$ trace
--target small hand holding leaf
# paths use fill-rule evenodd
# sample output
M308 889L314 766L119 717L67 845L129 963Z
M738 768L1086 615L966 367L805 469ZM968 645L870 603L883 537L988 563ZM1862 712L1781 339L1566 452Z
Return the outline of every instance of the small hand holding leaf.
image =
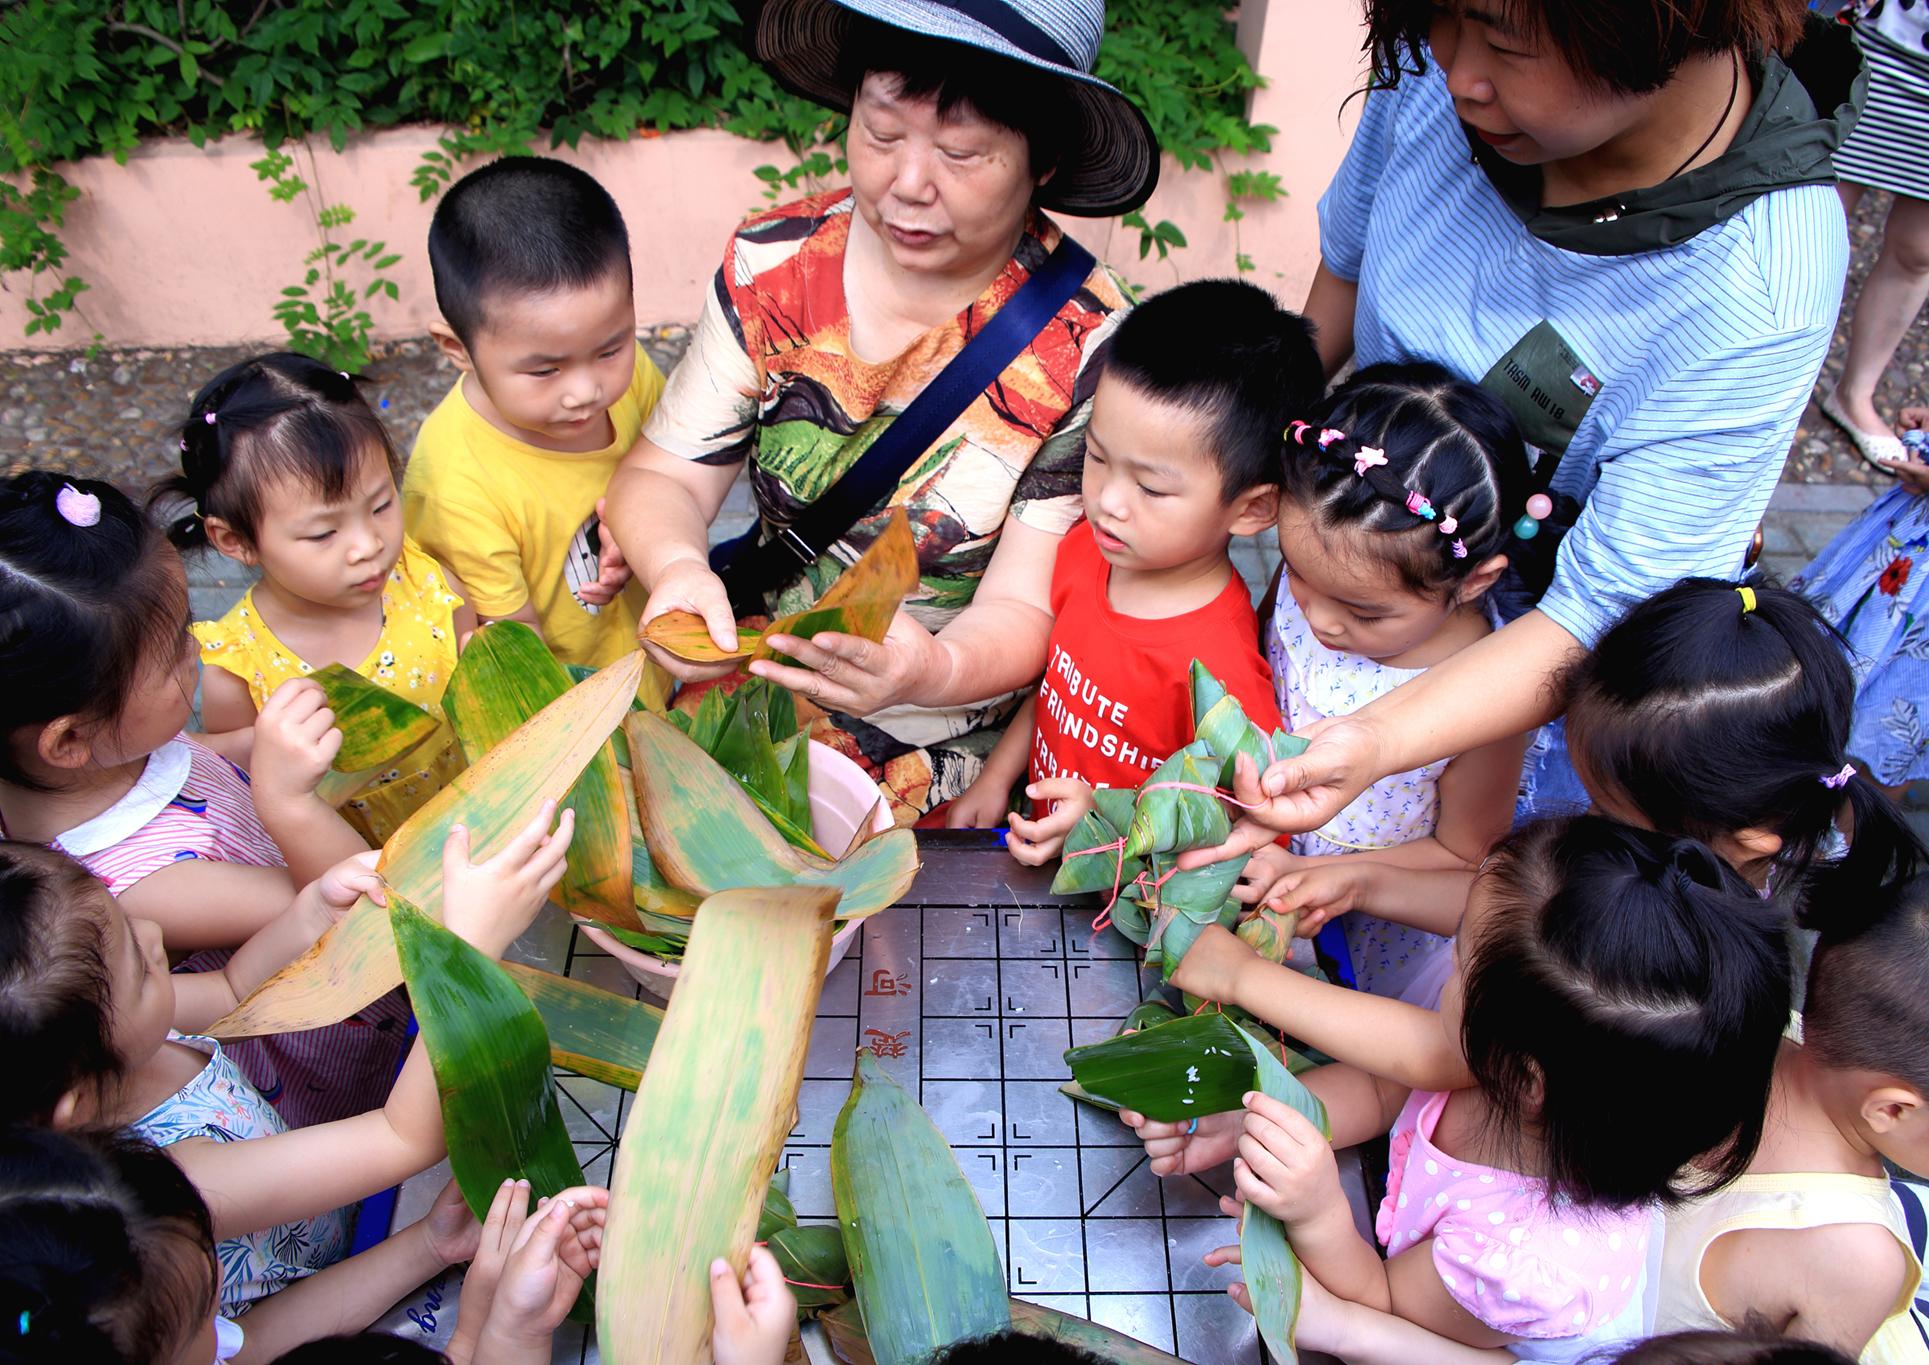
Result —
M365 895L378 906L387 906L387 900L383 882L375 867L380 854L379 850L370 850L351 856L327 870L316 882L316 889L331 918L338 919L356 904Z
M493 856L478 866L470 861L469 831L462 825L451 826L443 854L444 891L443 924L484 952L497 957L533 920L548 895L561 880L574 823L573 811L564 811L551 831L556 802L546 799L534 818Z
M1262 1092L1254 1091L1244 1097L1245 1113L1233 1169L1235 1187L1244 1201L1280 1220L1289 1230L1332 1208L1342 1201L1337 1165L1330 1142L1303 1114Z
M1201 930L1171 976L1171 983L1184 992L1205 1000L1235 1004L1236 986L1241 971L1258 956L1231 932L1217 925L1208 925Z
M710 1265L710 1281L715 1324L712 1342L715 1365L780 1365L796 1324L797 1306L774 1256L761 1245L751 1249L745 1276L740 1286L727 1261L719 1258Z
M272 693L257 716L252 753L252 782L257 801L302 797L314 793L344 741L321 687L308 679L289 679Z
M1021 863L1034 866L1042 865L1059 855L1067 837L1083 816L1094 807L1093 791L1087 784L1072 778L1050 778L1028 785L1024 791L1035 804L1033 809L1044 809L1045 813L1033 819L1027 819L1014 812L1009 813L1007 846L1013 857Z
M481 1243L483 1227L470 1210L456 1180L450 1178L419 1225L431 1251L444 1266L460 1264L476 1257ZM499 1190L498 1201L503 1197Z
M1122 1111L1119 1116L1122 1122L1134 1129L1145 1147L1153 1173L1162 1177L1197 1173L1222 1165L1234 1156L1243 1129L1244 1115L1238 1111L1200 1116L1195 1131L1189 1123L1152 1121L1133 1111Z

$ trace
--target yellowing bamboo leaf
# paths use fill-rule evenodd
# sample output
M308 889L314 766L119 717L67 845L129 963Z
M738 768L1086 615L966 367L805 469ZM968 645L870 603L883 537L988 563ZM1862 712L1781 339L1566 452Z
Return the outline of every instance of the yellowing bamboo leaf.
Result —
M386 767L441 728L441 721L430 712L340 664L331 664L309 675L322 688L344 740L331 766L336 773L351 774Z
M738 626L738 649L727 652L718 647L702 617L688 611L673 610L654 618L642 627L641 638L680 659L698 663L713 663L748 659L760 643L762 632L752 628Z
M680 976L619 1146L604 1237L596 1317L599 1346L604 1358L628 1365L699 1365L709 1361L712 1320L708 1269L721 1256L742 1274L802 1078L806 1047L827 963L836 895L825 888L728 890L708 898L695 918Z
M636 1090L661 1026L664 1010L643 1001L597 988L587 983L505 960L500 966L536 1007L548 1036L551 1062L585 1076L631 1091Z
M823 885L840 890L839 918L860 919L898 902L908 890L918 868L915 837L909 830L894 830L862 845L845 860L830 864L799 851L779 835L729 774L676 726L653 714L631 713L624 722L631 751L639 821L653 864L668 884L705 895L733 886Z
M557 700L464 772L409 818L385 845L379 866L387 883L432 919L440 919L442 900L441 851L450 825L460 820L470 830L472 859L484 861L533 818L544 800L561 798L602 745L628 707L641 674L642 654L632 653ZM363 898L307 952L265 982L208 1032L220 1039L299 1031L341 1021L401 983L401 972L385 912Z
M901 602L918 586L919 574L916 546L906 513L901 507L893 509L884 531L848 570L808 609L773 620L764 630L750 656L754 659L783 658L766 643L771 635L786 634L806 639L822 631L835 631L881 642Z
M469 640L449 681L443 704L466 755L473 764L544 708L574 687L569 673L534 631L521 622L501 621L482 626ZM555 899L575 916L631 929L637 926L632 897L630 833L623 787L613 747L605 745L593 758L562 801L575 812L575 825L564 878Z

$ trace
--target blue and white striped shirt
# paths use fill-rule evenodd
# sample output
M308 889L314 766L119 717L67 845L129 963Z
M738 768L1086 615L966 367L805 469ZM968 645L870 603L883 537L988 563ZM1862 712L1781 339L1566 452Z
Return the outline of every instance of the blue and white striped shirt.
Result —
M1538 322L1550 320L1604 386L1577 428L1552 485L1585 505L1560 549L1555 578L1539 607L1583 643L1591 645L1628 607L1686 575L1734 576L1779 477L1798 420L1832 340L1849 256L1843 209L1831 186L1805 185L1773 190L1676 247L1626 255L1585 255L1550 246L1529 233L1471 158L1439 66L1430 62L1428 72L1369 95L1351 148L1319 205L1323 262L1336 275L1359 282L1354 344L1359 364L1427 358L1476 383Z

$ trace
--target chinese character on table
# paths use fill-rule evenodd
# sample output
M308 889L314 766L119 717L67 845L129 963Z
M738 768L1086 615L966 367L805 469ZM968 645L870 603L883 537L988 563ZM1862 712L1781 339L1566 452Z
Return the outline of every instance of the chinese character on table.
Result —
M902 1058L907 1054L907 1048L904 1040L910 1036L910 1030L893 1033L889 1033L876 1028L867 1028L865 1031L867 1040L866 1045L876 1058Z
M894 973L888 968L881 967L872 970L869 983L864 993L867 997L882 996L908 996L910 992L910 983L907 975Z

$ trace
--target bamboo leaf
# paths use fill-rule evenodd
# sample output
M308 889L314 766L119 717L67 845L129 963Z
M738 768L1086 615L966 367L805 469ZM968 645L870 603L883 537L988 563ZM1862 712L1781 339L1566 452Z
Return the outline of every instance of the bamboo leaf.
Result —
M1224 686L1196 657L1191 663L1189 675L1192 695L1194 723L1196 727L1215 705L1228 694Z
M1248 1288L1262 1338L1274 1361L1297 1362L1294 1335L1303 1288L1302 1269L1278 1220L1247 1204L1241 1226L1242 1277ZM1253 1059L1257 1089L1303 1113L1330 1140L1331 1130L1323 1104L1257 1040L1242 1031L1241 1035Z
M901 602L918 586L919 574L916 545L904 508L897 507L891 513L885 529L855 563L841 575L809 609L773 620L752 652L752 659L784 658L765 643L771 635L786 634L806 639L822 631L836 631L881 642Z
M340 664L331 664L310 675L323 689L337 726L343 733L343 742L331 766L339 774L357 774L388 766L439 730L442 723L434 714Z
M587 983L505 960L500 966L536 1008L548 1036L551 1063L629 1091L635 1091L661 1026L663 1010L646 1002L597 988Z
M1160 1122L1175 1122L1240 1108L1241 1097L1253 1087L1253 1066L1245 1035L1223 1014L1208 1013L1170 1020L1101 1042L1070 1049L1064 1055L1075 1081L1090 1095Z
M851 1093L835 1125L830 1161L833 1191L855 1289L877 1365L914 1365L942 1346L1006 1328L1010 1320L1004 1272L986 1218L945 1139L911 1096L886 1074L870 1054L860 1050Z
M1196 740L1173 755L1150 776L1143 787L1126 837L1125 854L1129 857L1151 852L1176 852L1223 843L1231 824L1215 792L1219 766L1201 741Z
M834 1225L794 1225L772 1232L766 1241L801 1309L809 1309L842 1303L849 1299L849 1269L840 1229Z
M672 724L652 714L634 713L624 721L633 757L638 815L653 864L667 883L705 896L731 886L823 885L840 890L839 917L861 919L901 900L917 873L916 838L907 830L894 830L866 843L835 864L807 856L783 839L728 773Z
M500 621L483 626L470 638L450 679L443 703L466 756L474 763L541 710L573 689L572 678L535 632L522 622ZM636 924L631 886L630 833L614 748L606 744L593 758L561 803L575 811L575 829L557 901L573 914L600 923L632 928Z
M627 709L641 675L642 655L634 652L548 706L417 810L385 844L379 867L388 885L432 919L440 919L442 898L441 853L450 825L460 820L470 830L472 859L483 861L531 820L543 802L566 793ZM343 1020L401 982L401 971L386 914L364 897L307 952L269 979L208 1032L222 1039L311 1029Z
M729 891L710 897L696 916L683 968L619 1146L603 1245L595 1324L604 1358L630 1365L676 1365L711 1361L709 1263L721 1256L741 1275L802 1079L806 1046L827 963L836 895L825 889L785 888Z
M733 651L725 651L718 647L702 617L688 611L672 610L654 618L642 627L641 639L682 660L698 663L714 663L747 660L760 645L762 632L753 628L738 626L738 648Z

